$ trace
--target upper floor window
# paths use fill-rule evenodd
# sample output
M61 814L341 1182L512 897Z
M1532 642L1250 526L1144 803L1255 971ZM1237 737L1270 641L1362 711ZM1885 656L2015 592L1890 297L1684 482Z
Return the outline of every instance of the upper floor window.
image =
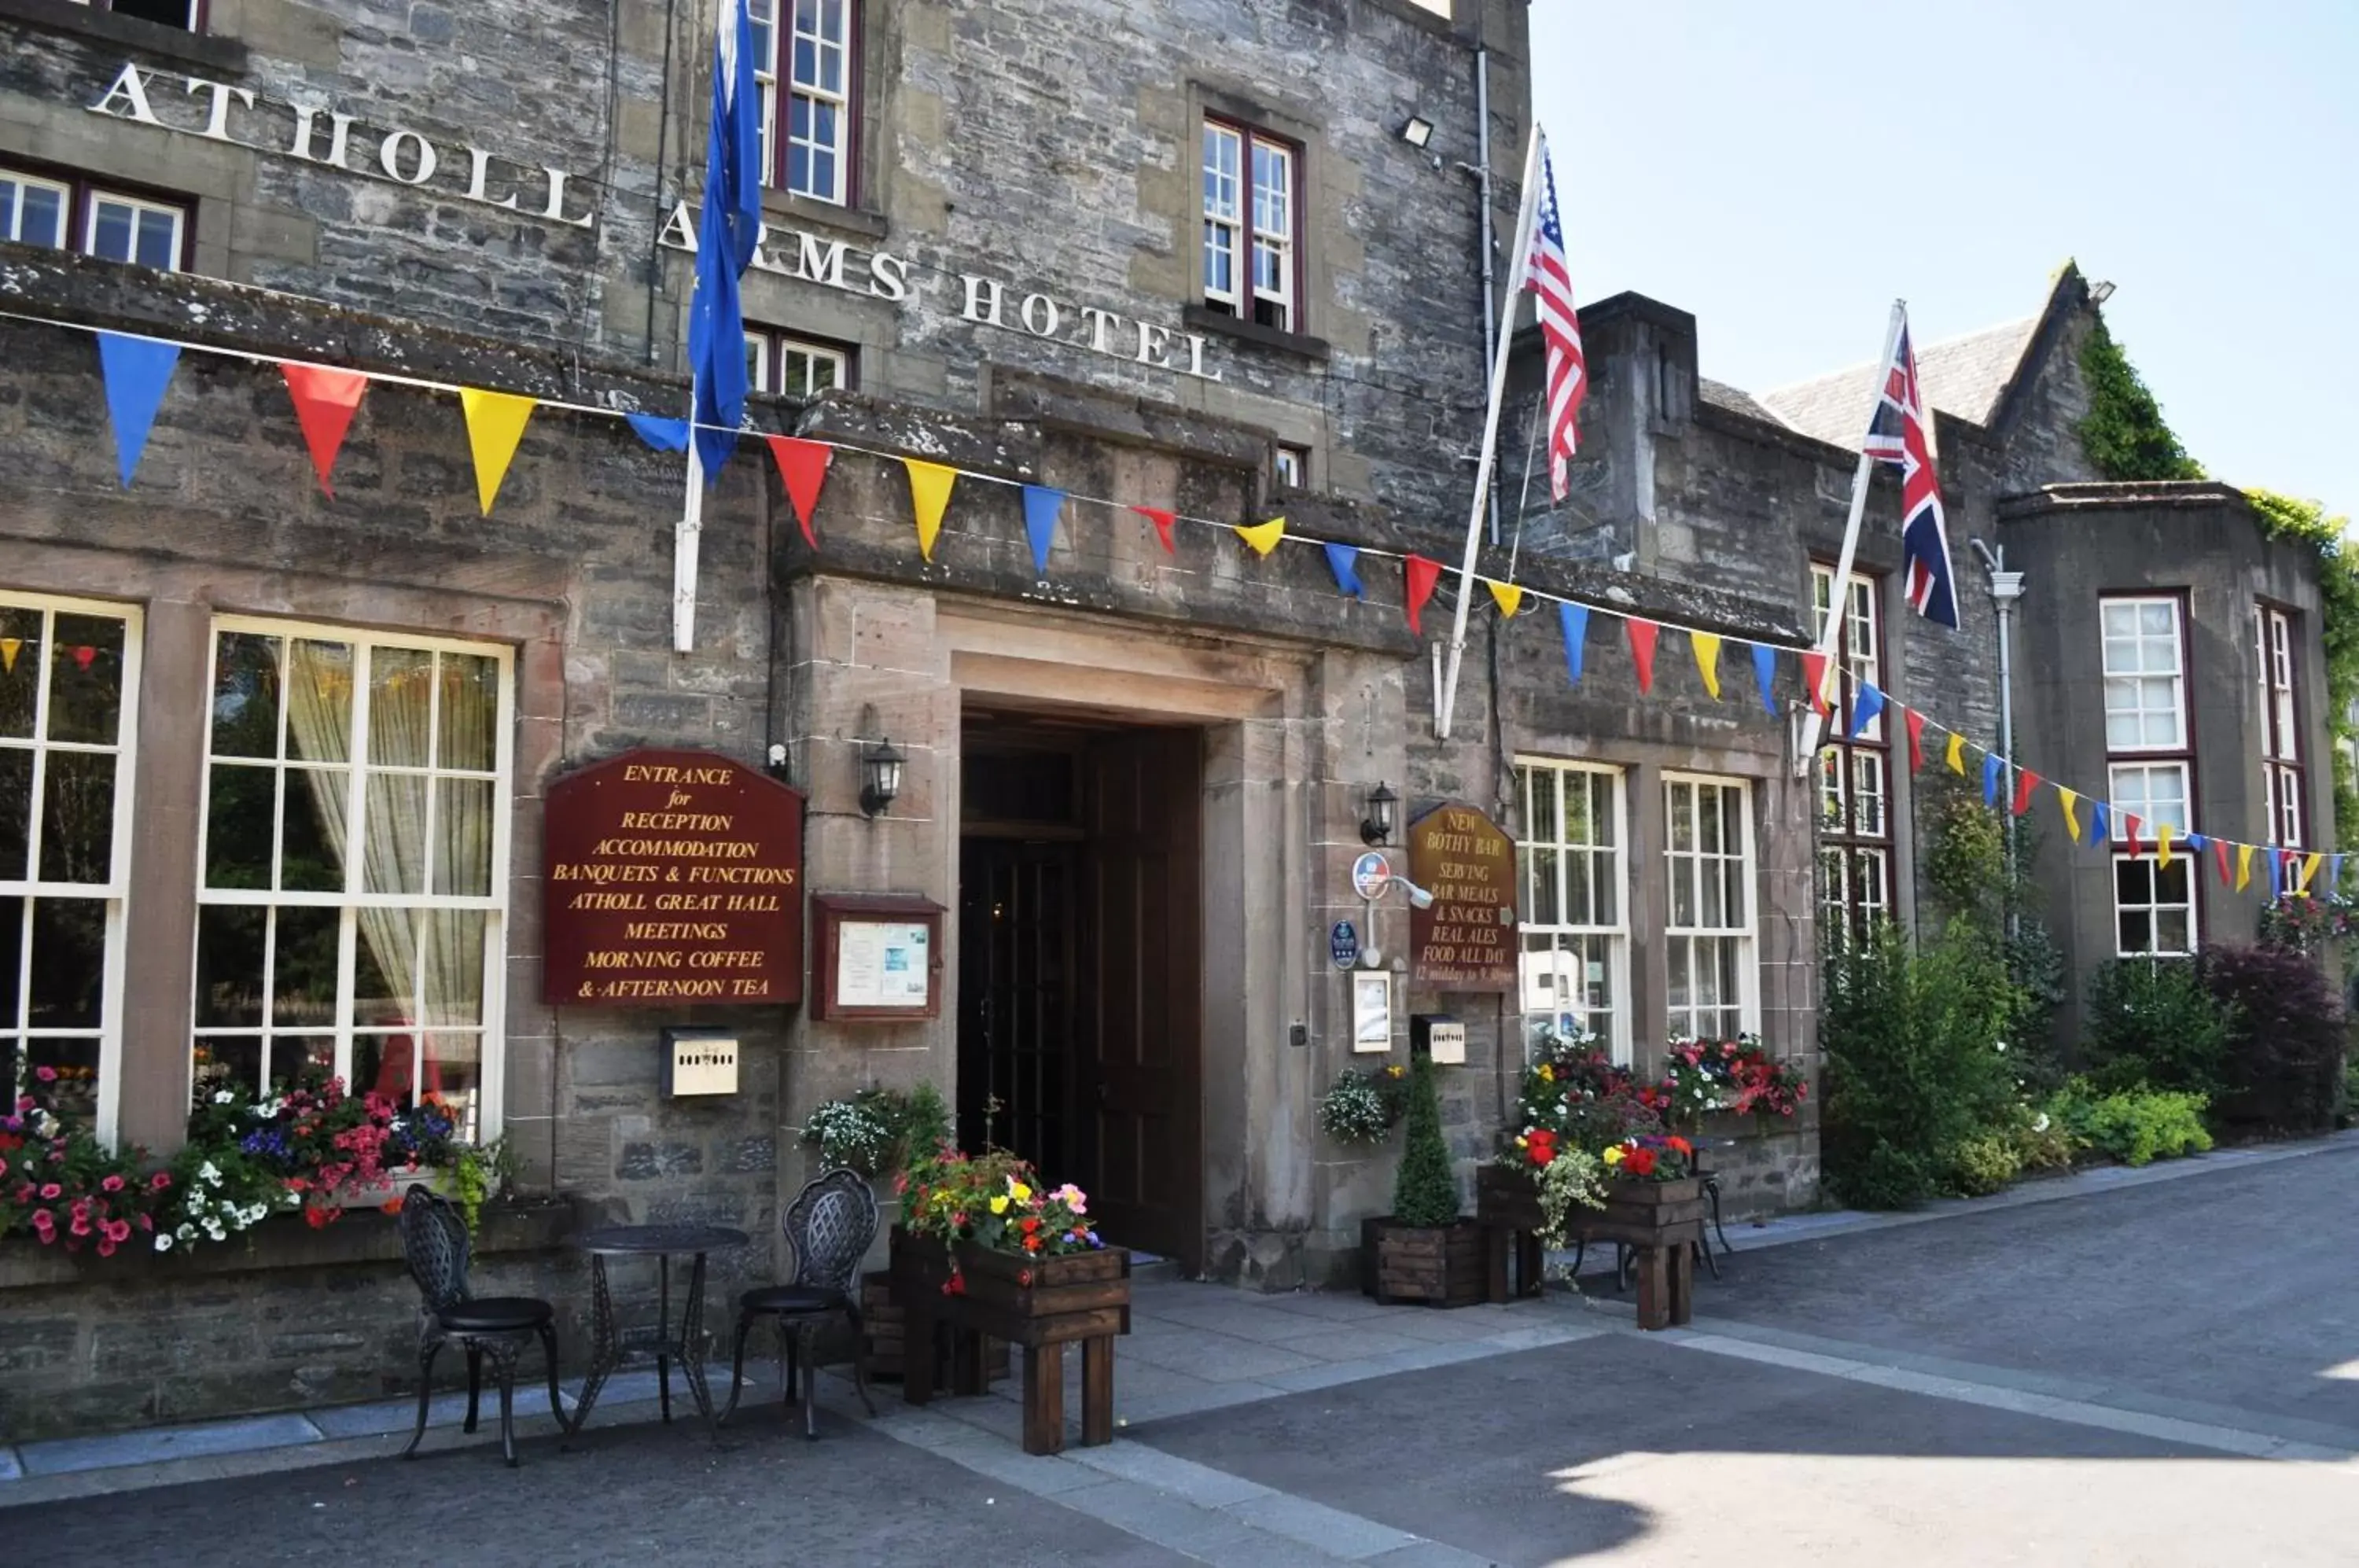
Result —
M179 29L192 31L201 30L204 18L205 0L75 0L80 4Z
M93 184L88 180L44 175L0 164L0 237L28 245L72 249L92 256L168 270L181 270L187 245L189 210L183 205Z
M1308 448L1280 442L1274 449L1273 479L1277 486L1291 488L1305 488L1309 485L1310 456Z
M136 613L119 606L0 593L0 1092L12 1104L38 1073L48 1079L47 1102L87 1118L110 1141L114 1132L116 1042L123 1017L124 921L133 835L129 780L141 629Z
M1531 1035L1583 1028L1597 1035L1617 1062L1632 1058L1628 997L1628 926L1624 887L1623 775L1614 768L1534 760L1517 765L1522 831L1518 852L1523 884L1520 936L1521 1009Z
M1299 331L1298 299L1299 150L1290 144L1234 124L1207 117L1202 131L1202 291L1207 308L1288 332Z
M765 182L799 196L840 205L851 201L855 51L853 0L746 0L760 92ZM784 95L783 125L780 114L781 91Z
M764 329L747 328L745 334L749 387L756 392L804 398L832 388L850 388L854 385L855 350L846 345L800 338Z
M461 1136L483 1140L497 1134L485 1072L495 1069L506 893L512 661L506 649L223 617L215 626L196 945L193 1067L198 1085L275 1089L314 1071L408 1105L432 1092L458 1107Z
M2114 598L2102 601L2101 610L2107 750L2114 752L2143 750L2175 751L2186 748L2186 728L2180 604L2175 598Z
M1889 735L1880 716L1855 738L1843 721L1863 681L1883 687L1880 614L1875 581L1854 573L1848 581L1837 651L1837 720L1818 758L1821 811L1820 892L1821 913L1830 929L1856 934L1892 913ZM1822 637L1834 606L1833 569L1813 564L1814 636Z
M1669 1029L1676 1039L1731 1040L1756 1027L1757 1001L1752 890L1753 858L1748 786L1742 780L1667 775L1664 781L1668 843L1665 854L1669 885L1666 928Z
M2303 778L2294 670L2294 617L2287 612L2267 604L2256 604L2253 610L2256 668L2257 671L2264 800L2270 844L2291 848L2304 846Z

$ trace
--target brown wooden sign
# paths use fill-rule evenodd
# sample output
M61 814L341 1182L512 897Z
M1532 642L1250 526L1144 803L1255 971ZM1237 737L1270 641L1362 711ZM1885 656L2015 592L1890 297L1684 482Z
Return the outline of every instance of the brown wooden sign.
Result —
M795 1003L801 998L803 949L802 794L732 758L708 752L642 749L623 754L559 779L549 790L545 814L545 1000L551 1005L616 1007Z
M1481 812L1463 805L1443 804L1418 819L1409 828L1409 880L1434 895L1430 908L1410 911L1412 984L1443 991L1481 992L1514 991L1517 980L1516 871L1513 839Z

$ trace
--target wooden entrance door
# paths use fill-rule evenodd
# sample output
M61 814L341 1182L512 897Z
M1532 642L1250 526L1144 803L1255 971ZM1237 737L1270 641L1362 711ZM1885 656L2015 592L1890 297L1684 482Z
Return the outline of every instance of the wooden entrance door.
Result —
M1202 736L1193 730L1150 730L1093 737L1082 755L1083 836L1077 920L1076 1100L1091 1133L1081 1148L1093 1214L1107 1240L1177 1259L1190 1273L1201 1272L1204 1241L1201 1038Z
M1077 844L970 837L962 842L959 936L960 991L957 1133L960 1147L973 1150L994 1144L1013 1150L1050 1181L1079 1181L1075 1111L1074 886Z

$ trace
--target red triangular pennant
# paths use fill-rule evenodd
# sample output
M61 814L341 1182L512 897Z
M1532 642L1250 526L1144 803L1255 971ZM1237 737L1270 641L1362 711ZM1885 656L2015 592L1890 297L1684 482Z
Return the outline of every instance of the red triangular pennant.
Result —
M2140 838L2141 820L2137 815L2121 811L2118 815L2123 827L2125 840L2125 852L2129 859L2136 860L2143 853Z
M1650 691L1658 625L1649 620L1629 617L1625 622L1627 635L1636 669L1639 690L1643 693Z
M766 438L777 466L806 542L813 550L818 549L813 519L833 450L826 443L772 433Z
M292 362L279 363L321 488L332 499L332 471L369 379L362 373Z
M1155 527L1161 543L1167 553L1176 553L1172 530L1177 518L1177 514L1169 510L1145 506L1133 506L1133 510L1147 518Z
M1904 709L1904 718L1908 737L1911 773L1921 771L1924 760L1922 739L1927 721L1924 714L1913 709Z
M2227 841L2214 839L2212 844L2219 878L2223 887L2230 885L2232 881L2229 849Z
M1831 712L1827 691L1827 655L1807 650L1799 655L1808 698L1814 709L1823 716Z
M1433 593L1442 569L1440 562L1411 553L1405 560L1406 593L1405 610L1408 622L1413 633L1421 634L1420 612Z
M2029 769L2017 768L2017 788L2012 805L2012 813L2019 818L2028 810L2034 791L2042 781L2041 777Z

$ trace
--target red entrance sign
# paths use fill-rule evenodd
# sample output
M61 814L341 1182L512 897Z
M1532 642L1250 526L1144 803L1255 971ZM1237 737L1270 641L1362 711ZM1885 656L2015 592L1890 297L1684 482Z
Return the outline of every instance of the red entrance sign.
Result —
M550 786L546 805L544 1000L552 1005L610 1007L795 1003L802 996L802 794L732 758L707 752L641 749L628 752L568 776Z
M1409 878L1433 896L1430 907L1411 912L1412 983L1444 992L1514 991L1517 977L1516 872L1513 839L1481 812L1462 805L1444 804L1417 820L1409 828Z

